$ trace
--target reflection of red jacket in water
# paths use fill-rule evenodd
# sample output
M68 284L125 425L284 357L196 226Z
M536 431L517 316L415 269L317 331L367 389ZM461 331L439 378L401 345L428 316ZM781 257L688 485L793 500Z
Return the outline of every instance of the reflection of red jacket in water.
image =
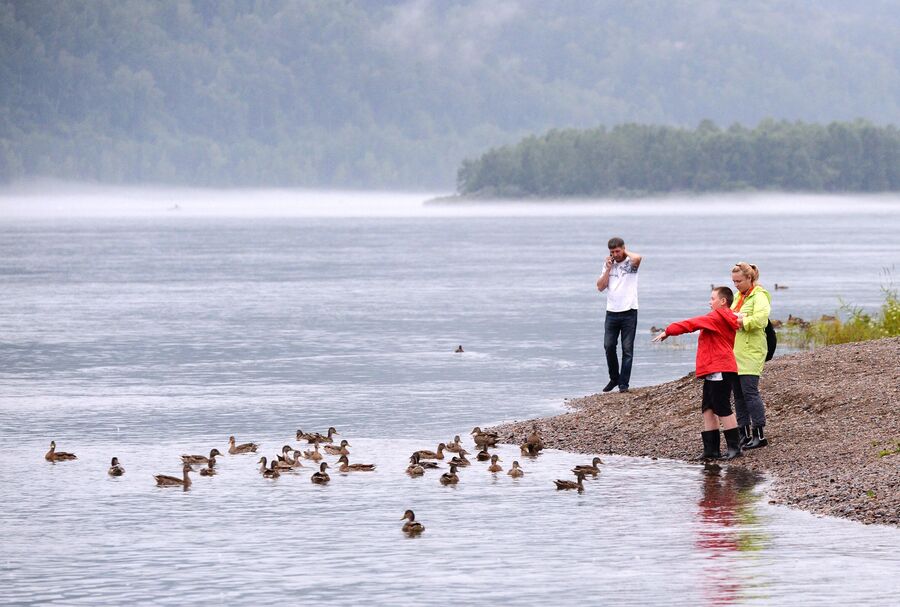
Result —
M665 330L667 335L673 336L700 330L696 360L696 376L700 377L717 372L737 372L737 366L733 351L736 332L739 327L737 317L731 309L722 307L705 315L670 324Z

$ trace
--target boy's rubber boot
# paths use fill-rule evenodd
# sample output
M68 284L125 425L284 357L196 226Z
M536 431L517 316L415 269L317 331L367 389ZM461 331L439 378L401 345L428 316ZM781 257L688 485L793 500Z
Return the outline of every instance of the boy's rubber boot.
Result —
M768 442L764 435L764 426L761 426L752 428L751 433L751 441L742 447L746 449L752 449L767 446Z
M739 426L739 430L741 431L741 447L744 448L751 440L753 438L751 430L751 426L749 424L744 426Z
M725 460L732 460L742 455L742 450L740 444L740 428L732 428L732 429L724 431L725 440L727 445L727 454L721 458Z
M703 443L703 453L696 459L701 460L712 460L721 458L720 445L720 434L718 429L715 430L703 431L701 435Z

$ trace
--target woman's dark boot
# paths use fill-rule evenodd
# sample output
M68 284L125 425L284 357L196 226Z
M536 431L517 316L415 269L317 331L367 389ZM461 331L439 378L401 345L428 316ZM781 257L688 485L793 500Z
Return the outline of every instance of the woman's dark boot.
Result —
M742 452L740 441L740 437L741 433L739 428L732 428L732 429L724 431L725 440L727 445L728 453L721 458L725 460L730 460L741 456Z
M720 434L718 429L714 430L704 431L701 434L703 442L703 453L698 459L703 460L718 459L721 457L720 446Z
M752 440L751 426L749 425L739 426L741 440L740 441L742 449Z
M751 441L743 447L747 449L752 449L767 446L768 442L764 435L764 426L759 426L757 427L753 427L751 431Z

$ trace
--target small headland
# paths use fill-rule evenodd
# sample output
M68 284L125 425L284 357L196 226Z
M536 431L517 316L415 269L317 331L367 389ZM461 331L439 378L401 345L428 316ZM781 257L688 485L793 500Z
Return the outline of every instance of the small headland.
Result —
M770 502L798 508L820 515L843 517L861 522L900 526L900 337L829 346L775 358L766 365L759 387L766 404L768 447L748 451L732 465L770 474L774 480L769 495ZM576 452L692 460L701 452L700 425L701 384L692 374L674 381L624 393L597 394L567 401L573 412L538 421L546 446ZM534 420L496 426L502 442L519 444L529 432Z

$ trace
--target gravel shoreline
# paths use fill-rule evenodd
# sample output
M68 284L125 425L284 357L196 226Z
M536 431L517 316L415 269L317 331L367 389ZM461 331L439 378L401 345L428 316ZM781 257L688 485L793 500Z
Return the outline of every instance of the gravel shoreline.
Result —
M775 358L766 365L759 387L766 403L768 447L749 451L731 465L771 474L773 481L769 494L770 502L806 510L815 514L842 517L862 522L900 526L900 337L833 346ZM575 411L550 418L511 423L494 427L502 442L519 444L536 421L548 447L578 452L691 460L701 451L700 384L691 374L675 381L622 393L598 394L566 401Z

